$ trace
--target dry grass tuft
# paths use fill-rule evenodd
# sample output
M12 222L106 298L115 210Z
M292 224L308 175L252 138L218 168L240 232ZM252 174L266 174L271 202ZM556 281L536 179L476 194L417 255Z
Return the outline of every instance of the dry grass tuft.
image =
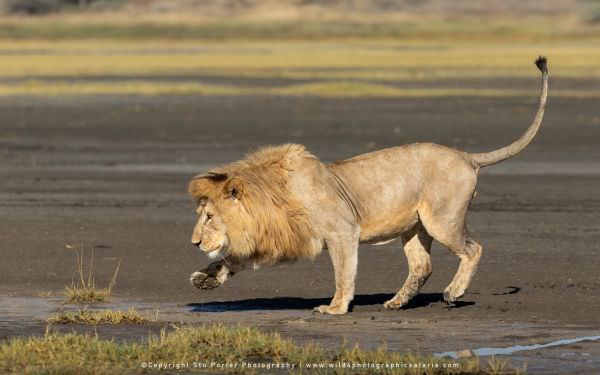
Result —
M489 360L488 358L487 365L487 367L490 374L498 375L506 373L506 369L508 368L508 362L507 360L499 359L495 356L491 356ZM519 374L524 373L526 373L525 372L524 368L523 370L515 370L515 373Z
M141 315L135 308L131 307L128 311L124 312L120 311L109 310L91 311L85 308L80 310L77 312L60 312L49 317L47 321L50 323L66 324L73 323L79 323L96 325L99 324L109 324L113 325L122 324L141 324L150 323L150 319Z
M65 287L64 293L66 298L66 303L97 302L106 301L111 295L120 268L121 260L119 260L112 277L107 287L103 288L97 288L95 283L94 272L94 252L92 251L90 256L89 265L86 273L86 268L84 262L84 246L82 243L76 253L76 268L71 285Z

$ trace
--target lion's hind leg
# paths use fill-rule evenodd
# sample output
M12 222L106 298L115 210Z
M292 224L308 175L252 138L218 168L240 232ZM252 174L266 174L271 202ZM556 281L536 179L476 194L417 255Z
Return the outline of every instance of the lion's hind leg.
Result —
M439 210L433 214L431 211L425 211L420 216L425 227L428 232L433 238L460 258L460 262L459 267L452 281L444 290L444 300L448 303L453 303L459 298L463 296L471 281L477 269L478 264L482 254L482 246L466 234L465 220L468 201L457 204L455 207L450 206L443 210Z
M425 203L418 210L420 220L427 231L433 238L460 258L460 265L452 281L444 290L444 300L448 303L453 303L465 293L476 271L482 252L482 246L467 235L466 226L466 219L467 211L475 190L476 176L472 175L459 180L453 181L442 190L436 190Z
M390 309L397 309L407 304L416 295L432 273L432 267L430 257L430 251L432 239L419 222L412 230L402 235L404 251L408 261L409 273L403 286L393 298L384 303L384 307Z
M459 298L463 296L471 281L477 269L483 250L482 246L474 240L467 236L463 245L454 249L450 248L460 259L459 269L458 270L450 284L445 288L443 296L445 301L448 303L454 303Z

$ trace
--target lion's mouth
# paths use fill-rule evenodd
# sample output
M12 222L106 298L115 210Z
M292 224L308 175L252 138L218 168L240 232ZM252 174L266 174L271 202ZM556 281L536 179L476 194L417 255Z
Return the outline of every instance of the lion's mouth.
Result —
M222 258L226 256L228 241L225 239L220 245L216 247L211 249L209 248L204 248L200 245L200 250L206 254L210 259L213 259Z

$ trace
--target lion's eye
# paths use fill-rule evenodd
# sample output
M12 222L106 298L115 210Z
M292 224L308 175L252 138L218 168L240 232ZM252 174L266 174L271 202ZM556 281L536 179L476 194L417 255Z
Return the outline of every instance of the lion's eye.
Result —
M206 216L206 220L207 222L211 220L213 216L213 214L207 213Z

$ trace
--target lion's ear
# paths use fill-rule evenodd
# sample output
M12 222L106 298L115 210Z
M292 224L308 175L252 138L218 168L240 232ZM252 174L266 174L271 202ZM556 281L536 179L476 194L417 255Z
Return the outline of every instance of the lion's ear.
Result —
M208 179L217 182L225 181L228 177L229 176L225 173L217 172L208 172L206 173L197 175L192 178L192 180L203 179Z
M192 178L189 184L188 189L189 194L194 197L199 198L204 196L208 196L210 192L215 191L217 183L224 181L228 178L227 174L221 173L208 172L208 173L198 175Z
M229 180L226 184L224 190L227 197L234 200L238 200L242 198L244 191L244 185L242 180L234 177Z

